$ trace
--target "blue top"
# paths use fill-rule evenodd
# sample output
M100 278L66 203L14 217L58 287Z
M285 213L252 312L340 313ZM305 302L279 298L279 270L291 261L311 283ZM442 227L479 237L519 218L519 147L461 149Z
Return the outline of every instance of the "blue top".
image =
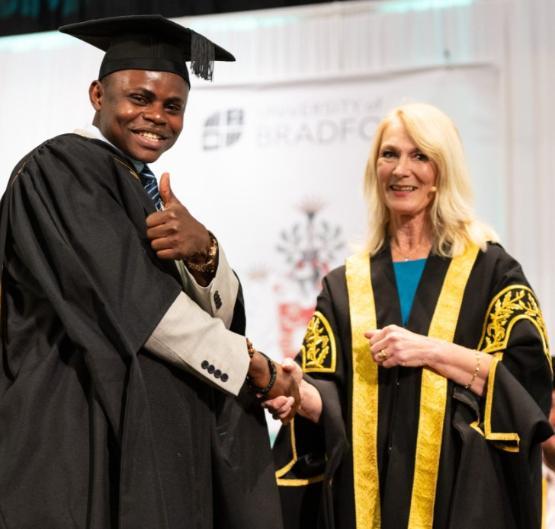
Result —
M413 304L415 294L425 266L426 258L413 260L396 262L393 263L401 309L402 322L403 326L406 326Z

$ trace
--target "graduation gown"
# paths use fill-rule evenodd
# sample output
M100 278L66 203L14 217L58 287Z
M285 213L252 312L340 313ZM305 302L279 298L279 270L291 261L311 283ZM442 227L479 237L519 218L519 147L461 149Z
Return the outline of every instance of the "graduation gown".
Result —
M14 170L0 207L0 261L2 265L2 327L0 379L0 528L5 529L74 529L281 528L279 502L264 416L255 398L244 389L237 398L231 398L190 373L173 367L150 354L143 346L182 288L174 262L158 260L146 236L145 217L155 210L131 163L103 142L69 134L53 138L33 150ZM238 296L231 330L244 332L243 300Z
M518 263L497 244L490 244L485 252L472 247L462 256L452 259L432 255L427 260L406 327L419 334L433 336L494 355L483 398L427 369L397 367L389 369L377 366L371 359L368 343L362 334L365 330L392 324L401 325L401 314L390 250L387 246L372 258L356 255L326 277L298 359L308 380L319 389L323 402L323 413L317 426L297 415L291 427L281 429L274 449L286 528L292 529L318 527L349 529L541 529L541 444L552 432L546 417L551 405L551 364L545 325L536 299Z

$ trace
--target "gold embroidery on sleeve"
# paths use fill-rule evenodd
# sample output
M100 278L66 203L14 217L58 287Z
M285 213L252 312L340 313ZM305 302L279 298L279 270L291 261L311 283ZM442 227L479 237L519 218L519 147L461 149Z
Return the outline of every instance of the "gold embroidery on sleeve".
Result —
M551 368L551 360L545 322L542 315L541 310L532 290L528 287L523 285L511 285L499 292L493 299L488 308L478 349L486 353L495 353L503 350L507 347L512 329L517 322L523 319L530 321L537 329L542 341L544 353Z
M508 345L513 326L520 320L527 320L536 328L541 339L544 353L548 362L550 369L552 369L546 327L539 305L532 290L528 286L515 284L508 286L499 292L492 300L487 310L482 333L478 347L483 352L493 354L494 360L490 367L486 397L484 422L485 438L494 444L499 449L510 452L518 452L520 439L518 434L514 432L493 432L491 421L494 393L496 366L503 358L503 354Z
M335 372L336 364L336 343L334 335L330 325L326 317L321 312L316 311L308 324L303 344L301 348L302 366L304 372Z

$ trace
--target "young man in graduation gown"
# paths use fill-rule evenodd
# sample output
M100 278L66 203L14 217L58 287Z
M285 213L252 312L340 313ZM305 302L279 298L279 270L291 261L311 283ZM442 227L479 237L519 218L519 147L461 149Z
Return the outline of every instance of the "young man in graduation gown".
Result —
M154 161L178 139L190 85L185 60L191 60L194 73L210 78L212 60L234 60L231 54L196 33L158 16L136 16L97 20L66 26L61 29L106 51L98 79L91 84L90 99L95 111L96 140L69 133L47 141L28 154L16 167L1 203L0 252L2 267L2 365L0 369L0 529L70 529L282 528L265 421L255 393L268 397L282 393L299 396L290 376L252 347L243 336L245 320L240 286L215 238L173 195L168 174L163 175L159 191L147 164Z

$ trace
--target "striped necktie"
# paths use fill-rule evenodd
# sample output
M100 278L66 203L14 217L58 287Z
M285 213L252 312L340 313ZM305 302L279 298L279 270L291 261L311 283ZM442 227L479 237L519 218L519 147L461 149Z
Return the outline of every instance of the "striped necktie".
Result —
M163 204L160 196L156 178L155 176L146 163L140 173L141 181L146 192L153 202L157 210L163 210Z

